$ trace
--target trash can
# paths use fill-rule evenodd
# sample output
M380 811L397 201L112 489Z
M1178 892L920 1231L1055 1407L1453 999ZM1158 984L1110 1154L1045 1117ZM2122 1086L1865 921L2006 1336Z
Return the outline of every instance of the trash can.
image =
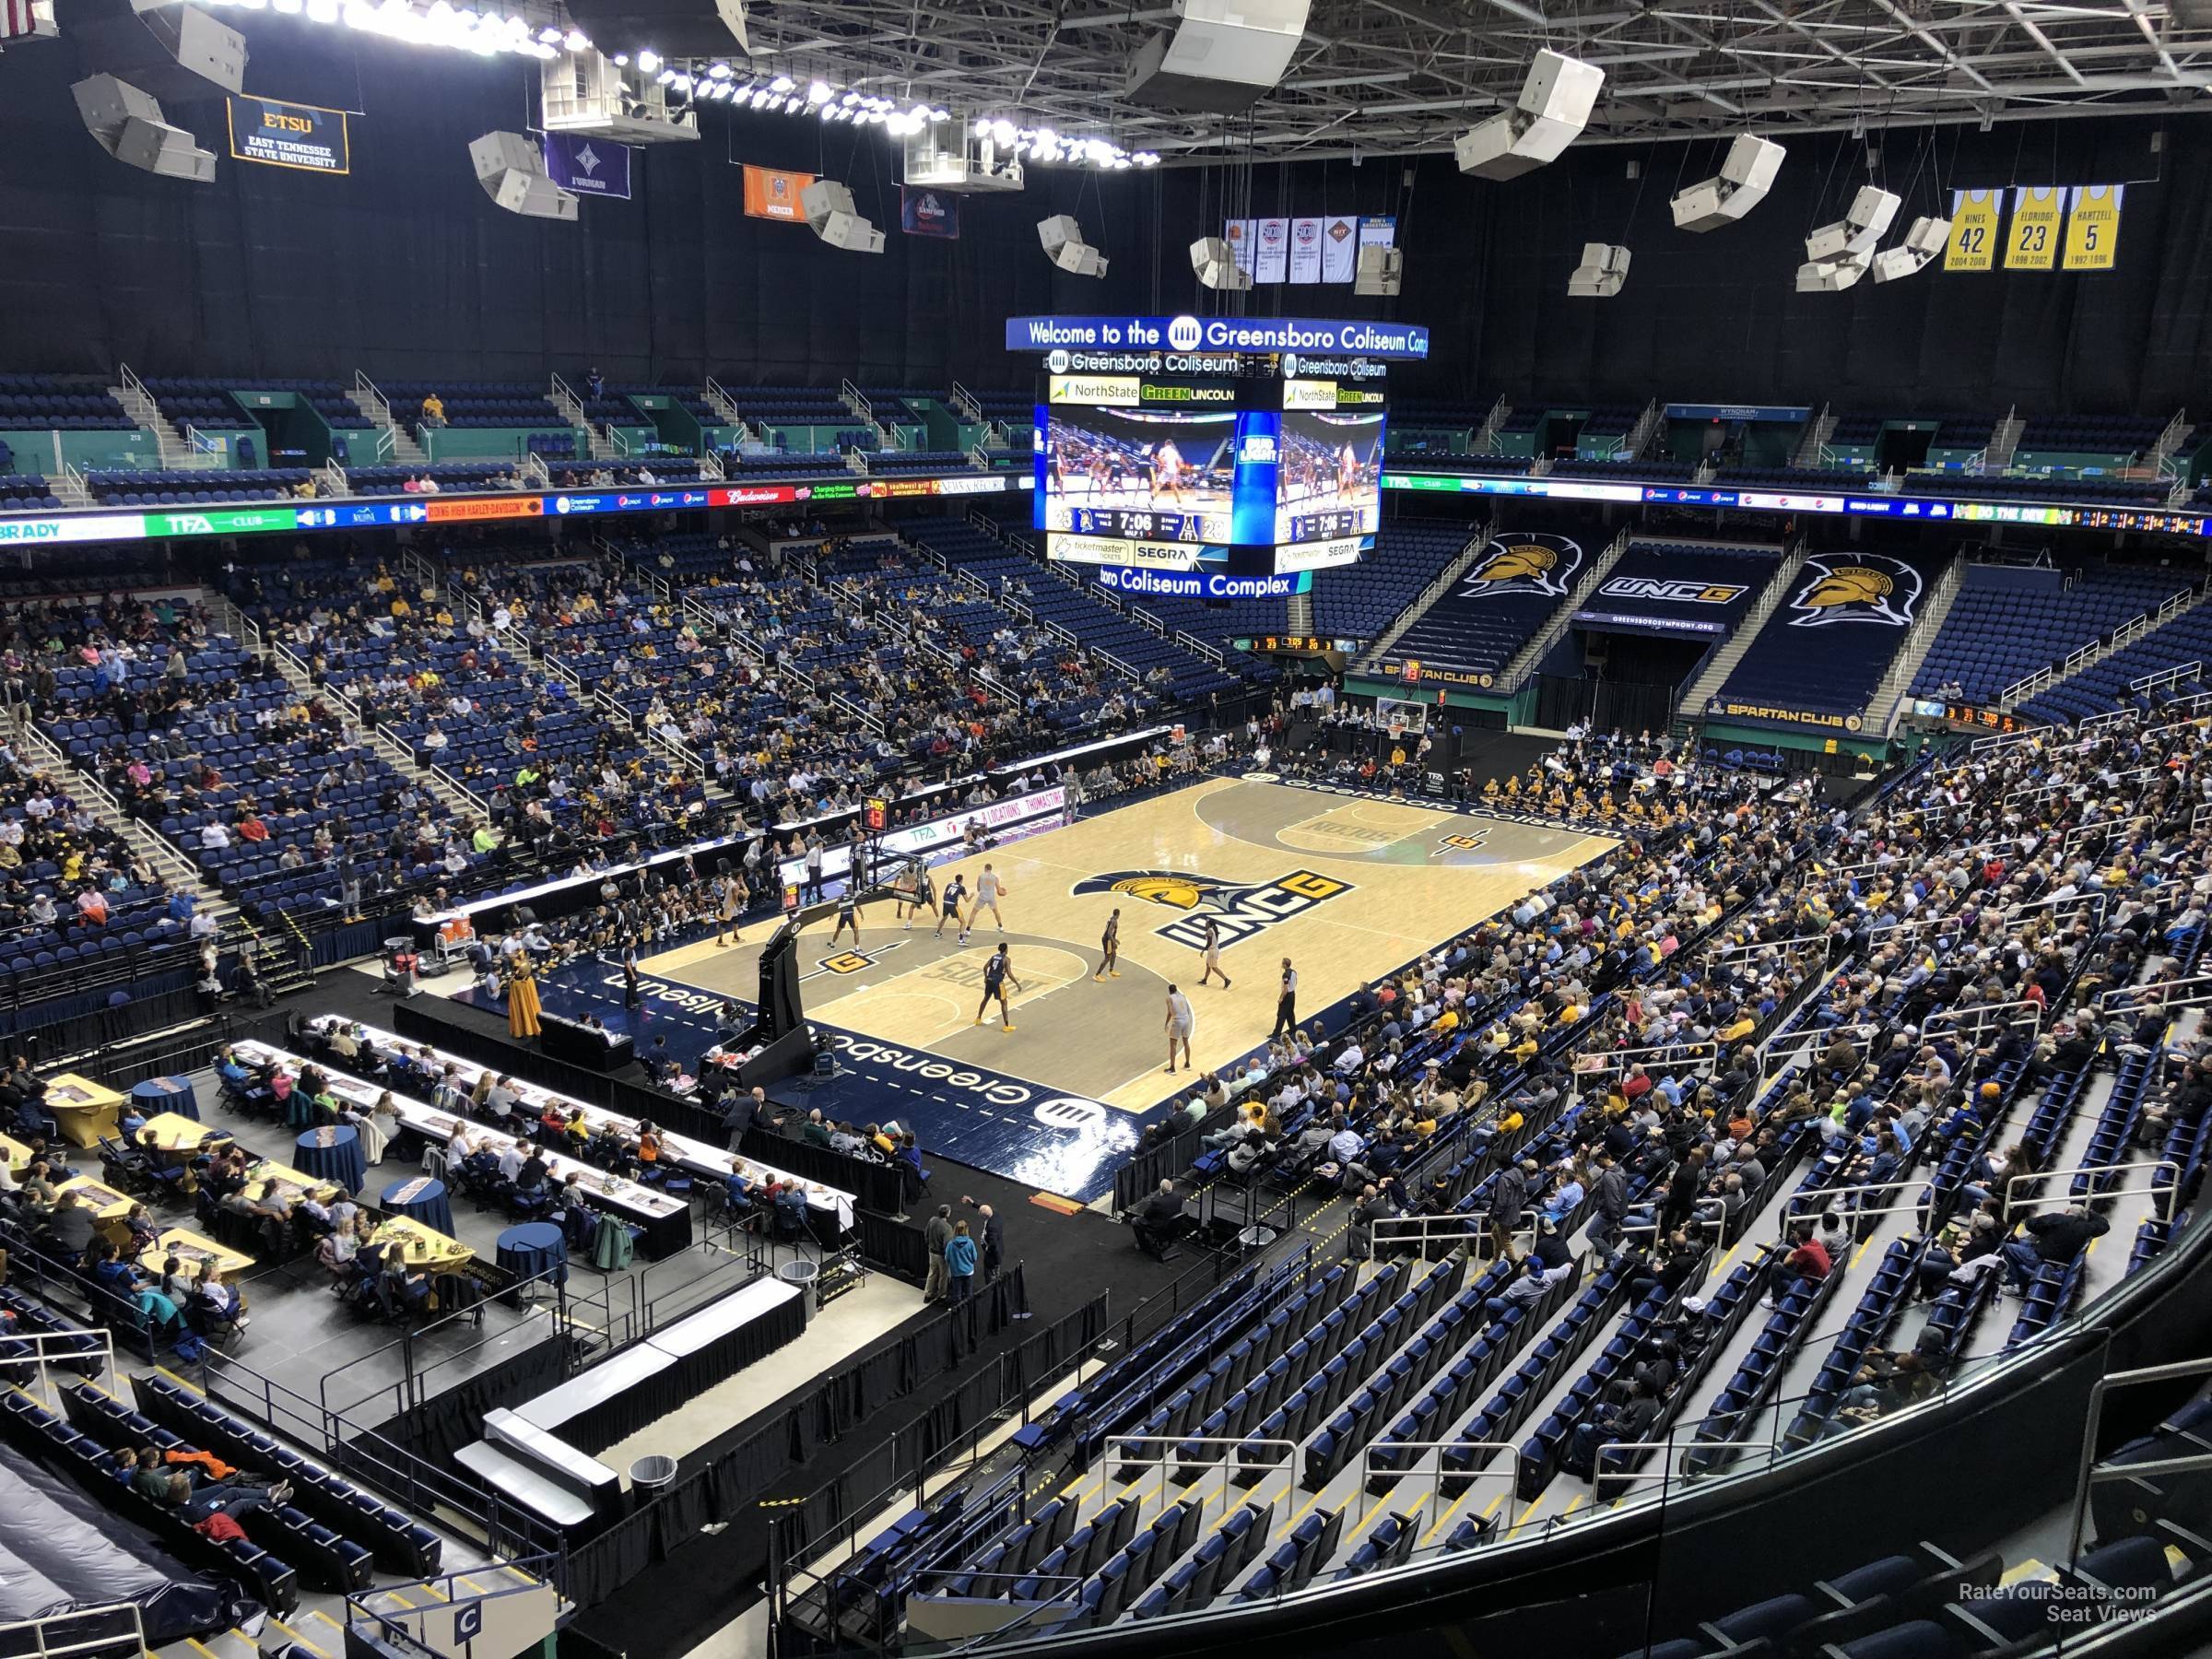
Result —
M782 1265L777 1270L778 1278L800 1290L804 1317L810 1323L816 1310L816 1286L819 1271L818 1263L804 1259L794 1259Z
M636 1459L630 1465L629 1476L631 1486L640 1502L651 1500L673 1482L678 1470L677 1459L667 1455L653 1454Z
M1277 1240L1277 1230L1265 1225L1256 1224L1246 1228L1238 1234L1235 1241L1241 1252L1246 1254L1255 1253L1265 1249Z

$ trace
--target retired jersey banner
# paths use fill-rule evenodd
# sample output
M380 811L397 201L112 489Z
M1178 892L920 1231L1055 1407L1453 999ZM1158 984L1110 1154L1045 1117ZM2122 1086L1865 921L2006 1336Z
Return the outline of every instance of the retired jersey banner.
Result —
M2051 270L2058 254L2064 193L2058 186L2043 187L2015 187L2011 230L2007 241L2005 265L2007 269Z
M1946 250L1944 267L1947 271L1991 271L1994 267L1995 251L2001 229L2002 193L1999 189L1954 190L1951 229Z
M952 240L959 237L959 197L949 193L931 188L901 185L901 229L906 234Z
M542 142L542 158L548 177L554 184L577 194L628 200L631 196L630 148L605 138L568 133L546 133Z
M227 98L230 156L239 160L343 176L350 171L347 117L347 112L269 99L233 94Z
M2110 270L2114 266L2124 185L2074 187L2069 193L2067 226L2063 267L2067 270Z
M743 212L747 216L788 222L804 222L805 217L800 199L805 189L816 182L815 174L744 165Z

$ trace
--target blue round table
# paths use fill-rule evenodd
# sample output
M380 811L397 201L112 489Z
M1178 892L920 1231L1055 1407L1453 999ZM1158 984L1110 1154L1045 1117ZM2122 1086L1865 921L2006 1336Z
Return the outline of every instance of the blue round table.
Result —
M559 1225L548 1222L532 1222L511 1226L499 1233L496 1242L496 1263L518 1280L517 1289L507 1292L506 1299L512 1305L521 1288L520 1281L547 1282L544 1276L549 1275L551 1285L565 1286L568 1264L565 1236Z
M144 1115L150 1117L168 1112L198 1122L200 1114L193 1084L188 1076L147 1079L134 1085L130 1091L131 1099Z
M366 1172L365 1156L357 1128L341 1124L311 1129L297 1136L294 1166L301 1172L341 1186L357 1194L364 1183Z
M450 1237L453 1235L453 1222L445 1182L430 1176L415 1176L384 1188L377 1206L385 1214L405 1217Z

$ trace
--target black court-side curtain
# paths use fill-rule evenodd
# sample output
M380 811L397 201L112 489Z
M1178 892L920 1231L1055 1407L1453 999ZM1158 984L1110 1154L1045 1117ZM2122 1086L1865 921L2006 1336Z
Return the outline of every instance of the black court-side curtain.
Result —
M404 1412L381 1432L430 1464L450 1464L456 1451L481 1438L481 1420L488 1412L511 1406L554 1387L563 1380L563 1338L550 1336L481 1373L465 1379Z
M917 1286L926 1280L929 1259L925 1235L919 1228L892 1220L889 1216L864 1206L856 1214L858 1241L863 1259L869 1266ZM760 1154L764 1161L771 1161L768 1153ZM749 1148L754 1138L748 1135L747 1144ZM792 1172L804 1175L805 1171L794 1168Z
M566 1590L571 1600L587 1606L606 1599L652 1565L658 1519L651 1507L629 1518L584 1544L570 1548Z

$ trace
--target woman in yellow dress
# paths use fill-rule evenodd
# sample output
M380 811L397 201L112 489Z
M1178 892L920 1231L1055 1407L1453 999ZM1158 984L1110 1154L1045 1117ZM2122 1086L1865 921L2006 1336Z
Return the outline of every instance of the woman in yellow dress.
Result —
M526 951L517 948L508 957L504 980L511 1037L535 1038L540 1034L540 1003L534 966Z

